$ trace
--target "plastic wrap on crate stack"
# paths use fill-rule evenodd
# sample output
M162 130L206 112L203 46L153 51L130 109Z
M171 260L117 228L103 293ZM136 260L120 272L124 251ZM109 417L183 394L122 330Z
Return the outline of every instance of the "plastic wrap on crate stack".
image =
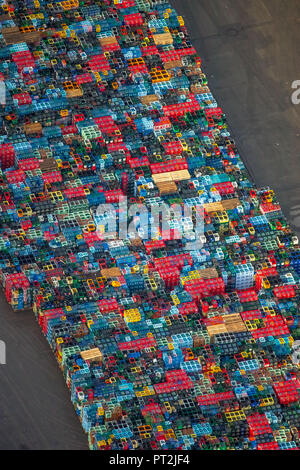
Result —
M16 311L32 306L40 326L64 374L76 412L88 436L90 449L237 449L299 449L299 370L293 344L300 337L299 306L300 245L282 214L274 192L269 188L258 189L251 183L226 124L226 118L212 94L183 21L171 5L163 0L104 0L96 4L73 0L52 5L29 3L25 12L23 3L2 4L0 80L7 84L6 103L1 107L0 173L0 273L7 300ZM152 227L163 202L166 217L177 211L163 226Z

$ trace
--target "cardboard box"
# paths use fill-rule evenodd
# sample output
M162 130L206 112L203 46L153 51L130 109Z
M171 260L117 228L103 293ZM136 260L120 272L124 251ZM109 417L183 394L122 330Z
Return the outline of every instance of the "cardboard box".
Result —
M222 203L223 209L224 210L233 210L237 207L241 205L241 203L239 199L237 198L234 198L230 199L222 200L221 205Z
M247 331L247 329L239 313L234 313L236 314L224 315L223 318L224 322L227 330L227 332L242 332Z
M74 89L66 90L66 94L67 98L72 98L79 97L83 96L83 92L81 88L76 88Z
M215 202L213 203L209 203L203 204L203 206L205 210L208 214L214 212L219 212L224 210L224 208L221 202Z
M18 26L14 26L10 27L7 27L2 29L3 38L4 38L6 45L11 45L23 42L32 43L39 43L41 39L41 35L40 31L22 32L20 31Z
M140 100L142 104L147 105L153 103L151 102L159 101L159 97L155 94L150 94L152 95L148 95L139 97Z
M154 174L153 173L152 178L155 183L155 184L159 184L165 182L171 182L171 172L167 172L165 173L160 173Z
M204 268L206 269L201 269L196 272L198 272L201 279L211 279L218 278L219 275L218 274L217 270L214 268Z
M180 58L179 60L175 60L166 62L164 63L164 67L166 70L173 69L178 67L182 67L183 66L182 61Z
M102 46L116 44L118 45L119 44L115 36L110 36L108 37L104 37L99 39L100 45Z
M158 34L153 34L153 38L156 45L164 45L173 44L173 38L171 34L172 33L167 32L166 33Z
M166 194L173 194L177 191L177 187L176 183L172 181L168 182L167 181L165 182L160 182L156 183L161 195Z
M191 176L188 170L178 170L180 171L169 172L171 173L171 177L172 181L180 181L187 180L191 178Z
M57 169L57 164L55 159L53 158L46 158L45 154L44 157L45 158L41 161L40 162L40 168L42 171L43 172L52 171L56 171Z
M248 331L239 313L233 313L235 314L223 315L222 322L215 325L211 325L207 326L207 330L211 339L217 334L219 334L241 332Z
M105 278L106 279L110 279L116 277L121 276L121 272L119 268L115 267L116 268L102 269L101 272L101 276Z
M25 124L24 127L25 134L28 135L38 133L42 133L42 125L39 123L31 123L29 124Z
M207 330L210 337L211 338L212 338L217 334L227 333L228 332L226 327L224 323L220 323L216 325L213 325L207 326Z
M152 174L152 178L156 185L157 183L172 182L180 181L189 179L191 178L190 174L188 170L181 170L177 171L174 171L162 173Z

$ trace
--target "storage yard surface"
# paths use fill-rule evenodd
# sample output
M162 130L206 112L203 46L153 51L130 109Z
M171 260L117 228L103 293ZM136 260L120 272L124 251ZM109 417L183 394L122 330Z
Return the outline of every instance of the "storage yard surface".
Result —
M172 0L172 4L184 17L192 42L203 61L203 69L207 74L211 91L227 116L240 153L257 185L275 189L284 212L297 229L297 221L300 217L300 191L298 182L300 166L300 106L291 105L291 82L300 78L300 71L297 47L300 43L300 4L295 0L286 2L270 0L265 2L253 0L249 2L233 0L229 1ZM31 312L12 312L2 295L0 302L1 321L0 339L6 342L7 352L7 364L0 367L0 449L87 449L86 439L72 405L61 373L47 342ZM300 220L298 220L298 232L300 232Z

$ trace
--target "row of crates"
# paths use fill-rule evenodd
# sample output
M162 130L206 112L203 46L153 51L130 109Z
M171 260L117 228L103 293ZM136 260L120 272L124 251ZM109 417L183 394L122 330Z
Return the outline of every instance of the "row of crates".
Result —
M0 30L1 53L0 80L6 83L6 100L0 108L0 279L8 303L18 312L30 307L62 371L76 412L93 450L117 450L286 450L299 449L299 355L300 251L298 238L292 231L271 188L258 188L252 183L227 126L226 116L212 95L198 55L190 40L183 20L167 0L103 0L99 2L69 0L51 3L41 0L24 2L17 0L9 4L1 1Z

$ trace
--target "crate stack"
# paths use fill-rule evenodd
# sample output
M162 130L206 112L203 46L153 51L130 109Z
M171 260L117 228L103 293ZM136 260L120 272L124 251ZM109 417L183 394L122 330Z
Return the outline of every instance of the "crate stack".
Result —
M226 117L212 95L197 52L191 44L183 19L166 0L71 0L51 3L16 1L12 3L1 2L0 29L1 51L0 80L6 83L6 103L1 105L0 160L0 279L8 302L18 312L31 307L64 375L77 414L87 435L91 450L172 449L299 450L299 367L294 345L300 338L299 318L300 254L299 242L282 213L274 192L269 187L257 188L251 181L226 124Z

